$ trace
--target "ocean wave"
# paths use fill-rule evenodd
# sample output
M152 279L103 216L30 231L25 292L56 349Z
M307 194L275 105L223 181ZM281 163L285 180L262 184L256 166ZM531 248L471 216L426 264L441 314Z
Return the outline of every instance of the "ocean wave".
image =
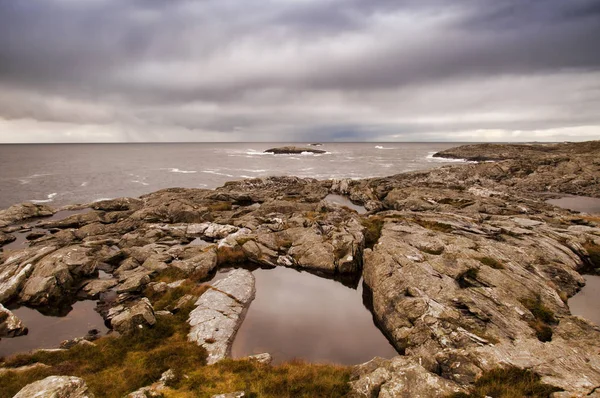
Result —
M269 171L266 169L240 169L240 171L250 172L255 173L263 173Z
M90 182L85 181L81 183L80 186L81 187L86 187L89 183Z
M234 177L233 175L219 172L214 170L203 170L200 172L204 173L218 175L229 177Z
M197 173L197 171L191 170L181 170L177 168L164 168L160 170L167 170L173 173L189 174L196 173Z
M48 203L53 201L54 197L58 196L57 195L57 193L52 193L47 195L47 199L41 200L30 200L30 202L35 203Z
M427 156L426 155L426 160L429 162L451 163L478 163L473 161L469 161L465 159L458 159L444 158L434 157L433 155L438 152L433 151L435 152L429 152Z
M142 185L146 186L150 185L150 184L143 181L136 180L132 180L131 182L136 183L142 184Z
M375 149L387 150L396 149L392 147L387 147L381 146L377 145L379 146L375 146Z

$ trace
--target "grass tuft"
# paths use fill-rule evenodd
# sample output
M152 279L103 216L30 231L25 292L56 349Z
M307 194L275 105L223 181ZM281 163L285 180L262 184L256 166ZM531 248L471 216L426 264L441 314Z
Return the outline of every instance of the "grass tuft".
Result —
M546 307L543 303L539 294L536 294L534 297L521 299L520 302L531 312L534 317L534 320L530 321L529 325L536 333L538 340L545 342L551 341L553 333L551 326L557 324L558 322L554 315L553 311Z
M456 280L460 287L464 289L465 288L473 287L476 286L472 283L477 279L479 271L479 269L477 268L470 268L465 271L461 273L457 276Z
M495 269L501 270L499 269L505 269L505 267L502 263L495 259L490 257L480 257L482 258L478 258L478 259L481 263Z
M425 228L435 231L439 232L448 233L452 232L453 228L451 225L444 223L428 220L424 220L420 219L422 220L415 220L416 223Z
M561 389L553 386L541 383L539 375L529 370L522 369L515 367L506 367L508 368L495 369L484 373L475 383L470 394L460 393L452 394L447 398L482 398L486 397L499 398L520 398L524 397L535 398L547 398L554 392L561 391Z
M375 216L361 219L361 223L365 229L364 233L365 239L365 247L372 249L379 239L380 238L384 223L384 220L380 217Z

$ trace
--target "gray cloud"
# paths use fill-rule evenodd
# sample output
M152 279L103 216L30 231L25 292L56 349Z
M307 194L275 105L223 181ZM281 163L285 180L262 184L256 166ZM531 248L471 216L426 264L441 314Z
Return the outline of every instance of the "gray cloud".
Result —
M252 0L163 1L155 0L0 0L0 119L0 141L86 139L85 130L116 140L254 140L300 140L453 139L457 133L486 137L480 131L495 131L511 140L515 134L524 139L559 137L562 130L588 139L600 122L600 52L596 51L600 33L600 2L596 0L496 1L389 0L377 1L347 0L264 1ZM30 119L25 135L14 137L10 126ZM80 132L61 137L61 129Z

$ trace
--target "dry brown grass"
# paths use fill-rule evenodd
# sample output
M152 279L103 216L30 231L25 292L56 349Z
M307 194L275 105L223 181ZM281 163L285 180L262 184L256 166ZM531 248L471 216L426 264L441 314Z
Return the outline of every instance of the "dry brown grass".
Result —
M217 259L218 265L225 265L238 264L246 262L247 258L244 252L240 246L231 247L223 246L218 248L217 253Z
M482 398L486 397L499 398L521 398L525 397L536 398L548 398L550 394L557 391L561 391L560 389L540 382L540 377L532 371L513 367L492 370L484 373L475 383L472 390L469 394L459 393L450 395L448 398Z
M340 366L316 364L310 364L299 361L293 361L277 366L269 366L250 361L240 360L225 360L214 365L199 368L195 371L188 374L188 378L182 378L173 384L174 391L165 394L166 397L188 398L197 397L209 397L213 395L228 392L245 391L247 397L345 397L349 391L349 368Z
M217 202L209 205L208 208L211 212L218 211L227 211L232 209L232 204L233 203L224 201L222 202Z

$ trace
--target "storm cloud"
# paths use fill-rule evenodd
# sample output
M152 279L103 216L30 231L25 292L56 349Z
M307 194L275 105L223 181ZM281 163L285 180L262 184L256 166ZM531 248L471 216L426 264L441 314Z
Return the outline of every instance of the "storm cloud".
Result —
M600 138L600 0L515 0L499 1L387 0L375 1L353 0L30 0L26 1L0 0L0 142L211 141L366 141L467 141L580 140Z

